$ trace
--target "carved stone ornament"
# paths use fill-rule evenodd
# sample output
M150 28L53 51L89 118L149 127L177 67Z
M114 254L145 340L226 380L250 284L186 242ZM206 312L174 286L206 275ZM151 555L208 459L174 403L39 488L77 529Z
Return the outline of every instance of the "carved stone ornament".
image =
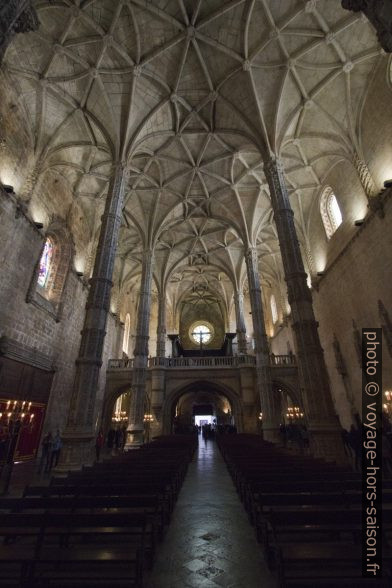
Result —
M0 4L0 65L2 61L6 50L9 44L12 40L15 34L28 32L37 30L39 26L39 22L37 14L31 4L31 0L4 0Z
M381 46L386 52L391 53L392 51L392 4L391 0L342 0L342 8L355 12L362 11L377 31L377 36Z
M344 359L341 352L340 344L336 336L336 334L334 334L333 343L333 349L334 351L336 364L336 368L339 374L343 377L347 376L347 371Z

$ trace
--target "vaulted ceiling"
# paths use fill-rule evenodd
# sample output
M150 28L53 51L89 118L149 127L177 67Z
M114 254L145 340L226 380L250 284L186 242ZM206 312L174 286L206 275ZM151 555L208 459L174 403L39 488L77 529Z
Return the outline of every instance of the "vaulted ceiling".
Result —
M37 32L18 36L6 53L4 71L18 91L29 122L37 174L56 173L65 178L74 196L70 205L81 209L90 243L95 244L112 161L127 160L129 169L115 279L118 289L138 283L142 249L155 248L155 278L158 289L168 286L177 301L204 284L212 296L220 296L229 306L232 289L244 285L245 276L243 253L247 246L258 246L262 279L268 283L280 282L283 274L270 200L263 171L263 157L275 152L283 158L301 245L307 250L310 212L328 172L340 160L352 161L354 152L361 156L360 119L369 80L380 56L380 48L370 24L362 16L343 11L338 0L116 0L37 0L35 4L41 25Z

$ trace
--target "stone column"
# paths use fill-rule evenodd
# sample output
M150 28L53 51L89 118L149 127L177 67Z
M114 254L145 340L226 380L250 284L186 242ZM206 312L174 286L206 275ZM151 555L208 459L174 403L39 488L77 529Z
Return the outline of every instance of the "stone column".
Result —
M279 429L280 415L277 411L277 405L275 401L272 385L268 340L265 328L264 314L262 305L261 290L258 266L258 257L256 248L251 248L246 251L245 258L246 264L253 324L255 343L257 386L260 397L261 410L263 413L263 423L264 439L274 442L279 440ZM256 419L258 414L254 414Z
M76 361L76 371L69 411L67 425L63 435L64 447L62 451L61 467L67 469L91 462L92 458L92 442L95 436L95 404L106 330L107 317L109 312L113 270L122 214L125 179L125 172L123 164L116 164L113 170L109 186L100 232L93 273L86 305L86 311L78 359Z
M134 355L134 366L132 374L132 390L128 423L128 437L126 445L127 449L140 446L143 442L144 424L143 419L148 402L146 396L146 381L148 362L148 348L150 315L152 282L153 264L153 252L149 249L144 251L142 261L142 272L141 281Z
M0 3L0 65L2 63L6 49L16 34L38 30L39 23L36 11L32 6L31 0L8 0Z
M179 335L177 334L169 334L168 337L171 342L172 346L172 358L178 357L177 344L179 340Z
M237 290L234 294L235 312L236 318L236 322L237 330L236 328L237 336L238 352L242 354L246 354L247 352L246 329L244 317L243 302L243 293Z
M264 171L269 187L288 291L288 300L291 307L294 334L296 342L299 376L302 400L310 431L312 448L315 455L333 459L342 459L344 454L338 421L334 409L329 384L329 380L312 305L312 296L307 284L300 248L295 228L294 217L285 183L282 162L272 157L264 166Z
M156 353L157 357L165 357L166 353L166 295L164 292L160 294L158 300L158 313L157 336L157 346Z

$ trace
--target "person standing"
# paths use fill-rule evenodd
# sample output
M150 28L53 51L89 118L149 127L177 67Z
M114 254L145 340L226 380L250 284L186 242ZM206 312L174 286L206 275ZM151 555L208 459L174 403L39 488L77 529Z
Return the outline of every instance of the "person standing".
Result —
M126 444L127 436L127 428L125 424L124 424L122 428L122 442L121 449L123 452Z
M59 459L62 446L62 442L59 430L57 429L56 435L55 436L53 440L52 447L50 462L50 466L49 471L54 467L57 467Z
M97 436L95 445L96 455L96 460L98 463L100 456L100 455L104 442L104 438L102 430L100 429Z
M117 452L122 448L123 436L122 429L119 427L118 427L115 432L115 439L114 444L115 442L115 448Z
M47 472L49 471L50 462L50 458L52 446L52 433L49 431L44 437L42 441L41 448L41 455L38 470L39 475L42 471Z

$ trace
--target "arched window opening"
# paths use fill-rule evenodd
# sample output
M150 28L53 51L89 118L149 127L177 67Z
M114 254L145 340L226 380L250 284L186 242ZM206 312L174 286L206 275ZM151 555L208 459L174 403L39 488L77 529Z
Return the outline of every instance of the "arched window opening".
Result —
M48 228L47 235L40 256L37 260L32 277L26 299L26 301L35 304L49 313L57 321L61 320L63 307L62 300L69 270L74 252L72 238L70 232L62 220L54 220Z
M342 222L342 216L340 208L337 200L335 195L330 187L327 187L324 191L321 197L320 206L320 211L326 233L328 239L330 239Z
M126 314L124 331L123 342L123 352L128 355L129 344L130 330L130 314L128 313Z
M270 300L271 311L273 324L277 324L276 323L278 320L278 314L276 300L274 295L272 293Z
M42 288L47 288L48 286L49 278L53 264L53 260L54 244L51 238L47 238L44 247L39 264L38 286Z

